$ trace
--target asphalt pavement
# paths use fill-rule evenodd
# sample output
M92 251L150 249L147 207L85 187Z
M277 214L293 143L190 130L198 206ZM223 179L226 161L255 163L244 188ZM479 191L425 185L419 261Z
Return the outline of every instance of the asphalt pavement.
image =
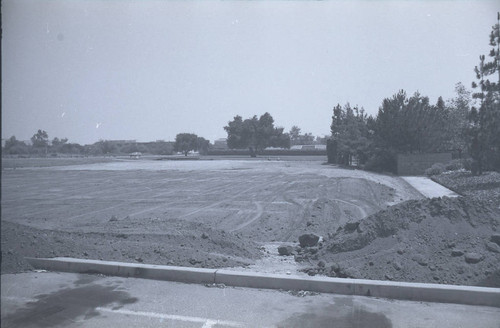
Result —
M99 275L47 272L30 272L17 274L6 274L1 276L1 317L2 327L341 327L492 327L500 328L500 308L452 304L400 301L370 297L323 294L295 291L284 291L183 283L133 278L110 277Z

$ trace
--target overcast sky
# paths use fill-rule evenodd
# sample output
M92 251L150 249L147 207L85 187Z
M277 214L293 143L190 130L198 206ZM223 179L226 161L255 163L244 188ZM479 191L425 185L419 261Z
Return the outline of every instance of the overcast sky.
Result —
M455 83L462 82L468 87L474 79L473 69L480 55L489 53L489 33L500 8L499 1L259 1L255 2L237 1L84 1L2 0L2 139L14 135L21 140L27 140L39 129L47 130L50 139L66 137L72 142L92 143L100 139L173 140L178 132L192 132L211 140L227 136L223 128L236 114L245 118L270 112L277 125L289 130L294 124L315 135L328 135L333 106L339 103L363 106L368 113L375 115L383 99L404 88L410 95L418 91L434 103L440 95L446 100L454 96Z

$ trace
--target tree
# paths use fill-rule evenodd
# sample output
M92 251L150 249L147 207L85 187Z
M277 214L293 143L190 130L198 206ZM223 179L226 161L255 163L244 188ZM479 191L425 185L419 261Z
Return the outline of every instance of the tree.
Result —
M348 102L343 108L339 104L334 107L331 126L332 140L329 148L334 148L336 153L330 155L330 159L335 159L338 163L346 165L352 165L354 155L359 160L358 164L364 164L368 157L368 152L371 142L367 126L367 116L362 108L361 111L357 106L352 108Z
M116 150L116 146L112 142L105 140L100 140L91 146L90 146L88 150L92 155L108 155L112 153Z
M446 126L446 113L444 102L440 98L435 106L430 105L428 97L423 97L418 92L408 99L404 90L402 90L391 98L384 99L383 103L379 110L375 126L375 134L378 145L398 153L438 152L446 150L446 135L444 127Z
M483 169L495 169L500 170L500 13L497 13L497 24L494 25L490 34L490 45L493 47L489 54L491 61L487 61L484 55L479 56L480 62L474 69L478 82L473 82L472 87L478 91L471 96L479 101L479 108L473 106L469 114L470 125L468 129L469 145L471 155L474 160L473 171L474 174L481 174ZM488 77L498 74L498 82L491 81Z
M32 136L31 139L33 147L38 148L47 147L48 145L48 135L46 131L42 130L39 129L37 133Z
M251 118L243 120L241 116L235 116L233 121L228 122L228 125L224 127L228 135L227 142L230 149L240 149L249 148L251 155L255 157L255 152L263 150L268 147L275 147L290 148L290 138L288 134L283 133L283 128L274 127L274 120L270 114L266 112L259 119L256 115Z
M19 141L17 140L15 136L11 136L10 138L6 140L4 147L4 150L8 152L12 147L16 146Z
M59 152L68 154L70 153L73 154L78 154L83 153L84 149L84 147L77 143L64 143L59 147L58 151L61 151Z
M228 135L227 142L228 147L232 149L240 149L248 147L248 132L244 130L246 130L245 125L241 116L238 115L234 117L233 121L228 122L228 126L224 127Z
M201 155L205 155L208 153L209 145L210 147L210 142L202 137L198 137L197 140L197 149Z
M327 143L328 137L326 136L316 136L315 143L321 145L326 145Z
M292 126L292 127L289 133L290 143L292 145L307 145L314 144L315 137L310 133L301 134L301 129L297 126ZM326 143L326 138L324 142Z
M52 151L58 152L62 152L63 146L67 144L68 140L69 139L65 138L60 139L56 137L51 141L51 146ZM67 153L67 151L68 147L65 147Z
M459 157L462 157L462 153L467 147L466 131L468 126L468 114L471 108L471 92L461 83L457 83L455 87L456 97L450 100L446 108L447 112L447 122L446 126L448 137L449 148L458 152Z
M24 142L17 140L15 136L11 136L10 138L6 140L4 148L4 152L7 154L25 154L29 153L29 148Z
M300 138L301 129L297 126L293 125L289 132L289 133L291 144L294 145L298 144L299 136Z
M174 146L174 150L178 152L183 152L186 157L190 151L193 151L198 150L198 137L196 134L186 133L181 133L176 135Z
M65 138L60 139L56 137L52 140L52 143L51 141L52 146L58 147L63 145L69 141L67 140L69 139Z

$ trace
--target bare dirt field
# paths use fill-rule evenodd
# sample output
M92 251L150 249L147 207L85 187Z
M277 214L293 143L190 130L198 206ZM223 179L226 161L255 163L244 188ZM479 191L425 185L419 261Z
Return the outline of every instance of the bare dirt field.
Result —
M324 157L280 160L249 160L245 158L226 160L169 161L141 160L116 160L94 163L72 161L59 166L56 158L53 165L37 165L34 159L9 159L2 172L2 273L31 269L22 257L29 256L43 257L66 256L98 259L205 267L256 266L267 269L291 260L276 257L273 265L273 251L280 242L296 243L299 235L308 232L324 235L349 222L355 222L390 205L410 199L422 198L420 194L399 178L323 165Z
M49 257L62 256L132 262L216 268L225 267L272 273L317 274L339 277L493 286L500 287L500 204L495 196L497 175L486 175L478 178L442 176L443 184L454 182L469 185L468 178L480 181L466 197L426 199L402 178L324 165L324 157L250 158L170 160L112 158L102 159L49 159L9 159L3 162L1 211L2 274L31 269L23 257ZM310 247L298 247L299 236L306 233L324 237L320 244ZM290 256L278 256L278 246L289 246Z

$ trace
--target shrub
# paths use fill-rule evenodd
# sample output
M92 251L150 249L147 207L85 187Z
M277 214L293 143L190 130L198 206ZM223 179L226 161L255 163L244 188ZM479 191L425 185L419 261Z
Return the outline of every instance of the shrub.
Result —
M463 160L462 163L465 170L470 171L472 170L473 160L471 158L467 158Z
M464 168L464 165L460 159L456 159L451 161L445 165L445 169L448 171L456 171Z
M445 165L441 163L435 163L429 168L425 171L425 174L428 176L438 175L444 172L445 170Z
M379 149L369 158L364 167L365 170L379 172L389 172L396 173L397 169L397 164L396 155L392 151Z
M337 141L331 140L333 139L328 139L327 142L327 153L328 163L334 164L332 163L337 163Z

